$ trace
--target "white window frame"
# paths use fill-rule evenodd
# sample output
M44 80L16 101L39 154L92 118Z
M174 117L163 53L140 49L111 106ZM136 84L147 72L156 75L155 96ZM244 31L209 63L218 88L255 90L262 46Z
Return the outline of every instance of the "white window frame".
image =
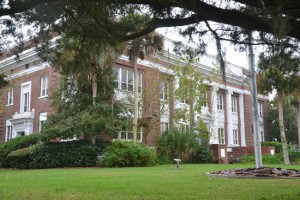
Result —
M237 129L233 129L233 144L235 145L239 145L239 144L238 130Z
M41 132L43 124L47 119L47 112L42 112L40 113L39 114L39 132Z
M232 96L232 111L233 113L237 113L238 111L238 98L236 96Z
M217 108L218 110L223 111L224 109L224 96L221 94L217 94Z
M163 81L162 83L161 81L160 88L160 99L163 100L167 101L168 99L168 85L167 81Z
M225 144L225 135L224 128L218 128L218 140L219 144Z
M204 96L203 95L205 102L202 103L202 107L207 108L208 106L208 92L207 91L203 94Z
M7 106L9 106L14 104L13 101L14 103L13 92L13 87L9 87L8 89L7 100Z
M258 113L260 117L263 117L263 106L262 102L258 102Z
M42 78L41 76L40 83L41 88L40 93L40 98L47 97L48 97L48 76L43 76Z
M160 125L160 129L161 133L162 133L169 130L169 123L163 122L161 122Z
M24 83L21 84L21 96L20 109L20 113L26 112L30 111L31 95L31 81ZM25 106L25 101L27 98L27 103ZM25 94L28 94L28 96L25 96Z
M6 142L12 139L13 137L13 127L10 121L11 120L6 120L6 127L5 134L6 132L5 138L5 142Z

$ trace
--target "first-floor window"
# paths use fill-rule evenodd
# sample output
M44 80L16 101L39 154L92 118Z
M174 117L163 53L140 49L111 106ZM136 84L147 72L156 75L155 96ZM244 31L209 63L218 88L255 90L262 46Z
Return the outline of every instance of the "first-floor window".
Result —
M219 144L225 144L225 137L224 128L218 128L218 138Z
M6 141L8 141L12 139L12 125L7 125L6 128Z
M165 123L164 122L160 123L161 134L162 133L166 131L168 131L169 127L169 123Z
M234 129L233 130L233 143L234 145L238 145L238 130Z
M42 129L44 124L47 119L47 112L41 112L39 115L39 133Z
M118 132L118 138L116 139L123 140L133 140L133 132L131 131L122 131ZM139 130L141 131L137 133L137 139L138 141L142 141L142 129Z
M13 105L13 89L11 86L8 90L7 101L7 105Z

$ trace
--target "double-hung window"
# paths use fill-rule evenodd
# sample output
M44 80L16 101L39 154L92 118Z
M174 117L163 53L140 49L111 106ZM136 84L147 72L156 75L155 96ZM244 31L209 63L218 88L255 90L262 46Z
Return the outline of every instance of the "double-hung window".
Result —
M233 130L233 143L234 145L238 145L239 141L238 143L238 130L234 129Z
M261 118L263 115L263 106L262 102L258 102L258 113Z
M224 104L223 95L221 94L217 94L217 109L220 110L224 110Z
M43 126L43 125L47 119L47 112L41 112L39 115L39 132L42 130Z
M44 76L42 77L41 78L41 86L40 97L44 97L48 96L48 76Z
M224 128L218 128L218 138L219 144L225 144L225 137Z
M22 112L26 112L30 111L30 103L31 87L31 82L27 82L22 84L21 85L21 97L20 110L21 114Z
M161 81L160 88L160 99L163 100L168 100L168 85L166 81L162 82Z
M233 113L237 113L238 109L238 101L237 97L232 97L232 111Z
M10 86L8 90L7 101L7 105L13 105L13 88L11 87Z

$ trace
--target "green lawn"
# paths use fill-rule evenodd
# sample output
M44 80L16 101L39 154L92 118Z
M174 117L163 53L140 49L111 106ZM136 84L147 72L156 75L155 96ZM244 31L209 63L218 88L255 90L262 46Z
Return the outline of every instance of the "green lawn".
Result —
M256 199L300 199L300 179L255 179L227 178L213 177L205 175L206 172L235 168L254 167L249 165L218 165L198 164L192 165L182 164L177 171L175 165L168 165L143 168L81 168L59 169L33 170L22 170L0 169L0 200L12 199L27 200L42 199L57 200L55 199L71 200L84 199L88 200L93 199L204 199ZM292 168L300 169L300 165L296 166L288 166Z

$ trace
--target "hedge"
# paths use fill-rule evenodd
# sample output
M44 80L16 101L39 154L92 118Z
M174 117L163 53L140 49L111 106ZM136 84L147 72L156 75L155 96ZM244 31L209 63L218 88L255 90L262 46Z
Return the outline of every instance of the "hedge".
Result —
M13 151L20 149L29 147L38 143L40 139L40 135L38 134L30 134L32 135L23 136L12 139L5 143L1 144L0 145L0 167L9 167L6 165L7 161L6 161L8 154L9 154Z
M95 145L82 141L73 141L71 142L53 142L40 145L31 153L30 157L31 159L30 168L48 168L69 167L83 167L96 166L97 161L97 157L99 154L99 148Z

